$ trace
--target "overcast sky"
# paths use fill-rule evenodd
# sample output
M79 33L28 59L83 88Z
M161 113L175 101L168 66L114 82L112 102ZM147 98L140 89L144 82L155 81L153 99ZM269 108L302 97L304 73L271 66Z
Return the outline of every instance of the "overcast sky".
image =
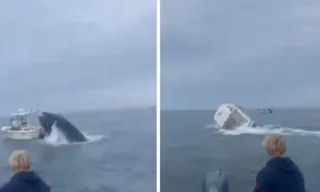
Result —
M162 10L161 14L162 28L162 107L174 109L199 109L203 108L214 109L221 103L228 102L250 107L285 106L283 107L320 106L320 1L277 0L265 1L245 0L241 1L233 0L178 0L174 1L162 0Z
M10 0L0 2L0 23L1 27L0 38L0 88L1 102L0 113L8 113L20 107L64 111L98 108L128 107L154 105L156 97L156 5L155 1L145 0L132 1L128 0L57 0L53 1L33 0L24 1Z

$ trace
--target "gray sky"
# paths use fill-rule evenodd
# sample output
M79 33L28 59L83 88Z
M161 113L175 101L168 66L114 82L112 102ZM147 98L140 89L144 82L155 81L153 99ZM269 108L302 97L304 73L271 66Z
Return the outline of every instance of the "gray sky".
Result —
M155 104L156 94L156 1L144 0L133 1L129 0L57 0L53 1L33 0L23 1L7 0L0 3L0 23L1 27L0 40L0 85L1 103L0 114L15 111L18 107L65 111L98 108L105 108L143 106Z
M178 0L174 1L162 0L161 14L162 28L162 66L162 109L199 109L203 108L214 109L221 103L228 102L250 107L282 106L283 107L320 106L320 2L313 0L309 1L287 0L258 1L250 0L239 1L235 0Z

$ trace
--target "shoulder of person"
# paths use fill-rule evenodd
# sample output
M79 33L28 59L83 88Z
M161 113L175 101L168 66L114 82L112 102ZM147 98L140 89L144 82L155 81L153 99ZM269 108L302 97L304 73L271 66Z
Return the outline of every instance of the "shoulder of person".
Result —
M13 181L11 180L7 182L0 188L0 192L13 192L17 191L17 186L19 185L15 185L17 184Z
M264 180L268 180L272 178L270 176L274 174L274 172L273 168L269 167L271 166L266 165L258 172L257 177L257 179L262 180L260 179Z

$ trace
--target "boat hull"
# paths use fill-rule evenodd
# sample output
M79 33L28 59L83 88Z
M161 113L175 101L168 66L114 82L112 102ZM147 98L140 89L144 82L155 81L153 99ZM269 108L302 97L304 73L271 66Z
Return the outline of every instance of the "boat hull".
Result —
M17 140L29 140L38 139L40 136L40 129L34 128L33 128L29 130L13 130L6 128L8 127L3 127L1 131L5 134L7 138Z
M222 128L227 129L233 129L237 127L242 126L255 127L255 122L238 107L232 104L224 104L219 107L214 116L214 119L218 125Z

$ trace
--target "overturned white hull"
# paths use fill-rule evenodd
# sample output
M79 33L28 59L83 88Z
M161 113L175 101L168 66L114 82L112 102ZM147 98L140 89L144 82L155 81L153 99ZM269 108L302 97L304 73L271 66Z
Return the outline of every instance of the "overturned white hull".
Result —
M21 130L12 130L10 126L6 126L1 128L1 132L5 134L8 138L16 140L27 140L38 139L40 136L40 129L38 128L33 127L29 127L25 129Z
M239 108L232 104L222 104L217 110L214 116L214 119L218 125L222 128L227 129L233 129L237 127L242 126L255 127L255 124L253 120L248 116Z

